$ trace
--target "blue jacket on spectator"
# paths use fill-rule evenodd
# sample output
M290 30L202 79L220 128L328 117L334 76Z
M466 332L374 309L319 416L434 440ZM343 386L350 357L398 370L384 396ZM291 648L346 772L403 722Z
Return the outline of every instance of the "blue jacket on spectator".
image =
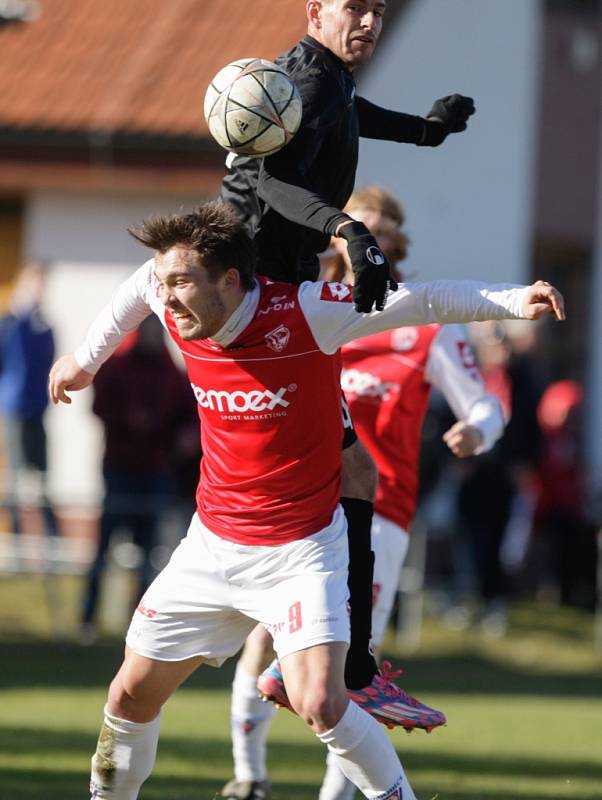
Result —
M5 415L25 417L40 416L44 411L48 402L47 384L49 371L54 357L54 339L53 332L43 318L38 308L32 307L26 311L6 314L0 321L0 411Z

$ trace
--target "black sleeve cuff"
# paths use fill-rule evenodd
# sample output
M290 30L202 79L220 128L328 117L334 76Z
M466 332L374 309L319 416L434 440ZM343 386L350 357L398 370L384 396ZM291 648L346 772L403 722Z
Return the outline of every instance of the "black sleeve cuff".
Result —
M417 146L426 146L435 147L441 144L445 139L447 135L447 131L443 123L439 121L431 120L427 118L423 120L423 136L422 141L417 142Z

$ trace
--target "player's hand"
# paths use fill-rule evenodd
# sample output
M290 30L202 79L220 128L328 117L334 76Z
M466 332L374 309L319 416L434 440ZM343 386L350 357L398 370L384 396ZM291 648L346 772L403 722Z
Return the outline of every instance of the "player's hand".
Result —
M355 304L356 311L366 313L372 311L373 306L379 311L383 310L388 291L397 289L397 282L391 277L388 261L372 235L363 223L354 221L339 226L338 235L347 241L348 252L354 275L353 297Z
M65 393L68 391L77 391L87 387L93 382L95 376L80 368L73 355L69 354L58 359L53 366L50 372L48 385L49 395L54 404L61 402L71 405L72 399Z
M561 321L565 320L564 299L561 293L553 286L549 283L538 279L535 283L528 287L523 300L522 308L523 318L530 320L536 320L547 314L551 314L556 320Z
M455 423L443 436L443 440L447 445L453 454L459 458L465 458L474 454L482 443L483 439L482 432L475 426L461 420Z
M428 146L436 146L442 143L449 134L466 130L469 117L475 113L475 107L473 99L459 94L455 94L436 100L426 117L424 138L421 144Z

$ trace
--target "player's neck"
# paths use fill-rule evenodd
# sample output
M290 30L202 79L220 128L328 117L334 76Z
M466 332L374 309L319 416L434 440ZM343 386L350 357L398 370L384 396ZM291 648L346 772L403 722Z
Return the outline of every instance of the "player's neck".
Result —
M256 281L252 288L248 290L242 289L226 301L225 308L226 313L224 323L220 329L211 339L218 344L222 346L226 346L237 337L242 330L249 324L255 312L259 297L259 288Z
M313 42L317 44L334 59L335 59L338 64L348 72L352 73L355 67L355 65L346 62L331 49L326 42L323 41L319 29L308 28L307 35Z

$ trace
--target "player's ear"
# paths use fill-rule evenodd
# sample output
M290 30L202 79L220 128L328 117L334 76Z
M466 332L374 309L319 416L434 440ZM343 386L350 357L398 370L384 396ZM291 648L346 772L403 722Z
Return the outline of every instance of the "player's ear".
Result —
M224 274L223 272L222 281L224 288L229 289L238 288L240 285L240 274L238 270L231 266Z
M322 5L321 0L308 0L306 7L306 12L309 25L316 27L321 27L321 9Z

